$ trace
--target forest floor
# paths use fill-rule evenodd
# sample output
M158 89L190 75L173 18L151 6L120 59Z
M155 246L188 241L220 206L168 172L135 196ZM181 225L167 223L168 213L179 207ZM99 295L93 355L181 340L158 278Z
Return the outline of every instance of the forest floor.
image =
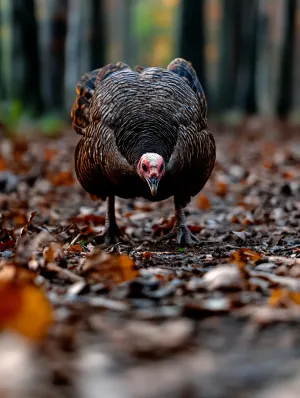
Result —
M199 246L192 248L180 248L173 242L155 245L155 239L170 230L174 221L172 200L154 204L140 199L117 201L117 222L132 243L103 247L102 235L106 204L92 201L77 183L74 173L73 152L79 137L70 132L56 138L34 138L2 139L0 150L0 203L1 213L0 244L0 397L150 398L185 397L224 398L228 397L289 398L300 396L300 136L298 129L288 128L283 133L273 124L265 125L254 119L235 131L224 131L216 135L218 153L216 167L210 180L201 194L187 207L188 225L201 241Z

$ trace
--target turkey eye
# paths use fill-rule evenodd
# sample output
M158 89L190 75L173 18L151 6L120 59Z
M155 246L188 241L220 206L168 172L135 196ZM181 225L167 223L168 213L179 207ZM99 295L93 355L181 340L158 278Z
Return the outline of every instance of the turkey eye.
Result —
M163 165L161 165L159 171L162 172L163 170Z
M146 164L143 163L142 165L142 169L145 171L147 171L147 167Z

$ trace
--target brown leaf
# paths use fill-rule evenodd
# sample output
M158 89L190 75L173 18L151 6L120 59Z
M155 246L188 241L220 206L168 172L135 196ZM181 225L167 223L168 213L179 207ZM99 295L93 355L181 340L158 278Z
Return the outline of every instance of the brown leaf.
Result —
M268 301L268 304L273 307L288 307L294 304L299 305L300 305L300 292L289 291L284 289L278 288L274 289L273 289Z
M45 263L45 264L49 263L53 263L58 257L60 253L61 247L60 243L52 242L49 246L45 247L43 251L43 255Z
M25 268L19 267L12 263L8 263L2 262L4 263L0 263L0 282L6 281L4 282L10 281L26 283L34 283L36 277L35 273Z
M6 161L3 157L0 157L0 171L3 171L8 169L8 165Z
M15 245L15 241L11 239L9 240L8 240L4 242L0 242L0 252L3 251L7 250L11 248Z
M43 291L39 288L33 285L21 283L7 282L0 282L0 328L5 329L11 329L35 341L41 340L47 333L53 322L53 315L51 306Z
M169 232L173 227L175 223L175 218L174 216L170 218L164 218L162 222L162 223L154 225L153 228L154 233L155 235L159 235L163 232L164 233Z
M111 255L97 249L91 253L86 256L86 260L83 266L82 271L82 275L87 279L91 280L95 282L112 281L116 283L120 283L126 281L136 278L140 273L135 269L135 265L132 259L126 255Z
M58 186L70 186L74 185L75 180L72 172L70 171L62 171L57 174L53 175L50 176L50 181L53 185Z
M262 255L248 248L242 248L232 253L229 260L231 263L235 263L240 267L244 267L247 263L251 262L252 263L256 263L257 261L262 259Z
M93 224L94 226L103 225L105 224L105 217L101 215L89 214L85 214L87 215L79 215L75 217L72 218L72 221L79 224L86 224L88 225Z
M210 201L208 197L204 195L199 195L198 198L198 208L201 210L206 211L204 210L209 210L211 209L211 205Z
M83 247L79 244L75 244L71 246L68 249L69 252L77 253L81 253L83 251Z
M34 213L33 211L27 221L26 225L21 229L21 237L24 237L28 232L28 228L30 224L35 216L37 212L35 210Z
M239 269L235 266L231 265L220 265L205 274L203 278L205 285L208 290L215 290L219 289L232 290L241 289L244 285Z
M221 197L225 197L227 195L228 191L228 184L222 181L216 181L216 195Z
M142 255L143 259L148 260L149 260L153 257L153 253L151 252L145 251L147 252L143 252Z

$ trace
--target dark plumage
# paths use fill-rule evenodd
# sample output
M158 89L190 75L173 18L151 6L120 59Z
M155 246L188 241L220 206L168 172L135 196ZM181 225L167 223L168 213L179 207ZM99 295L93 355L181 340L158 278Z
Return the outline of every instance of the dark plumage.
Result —
M84 75L77 85L77 97L72 110L73 127L82 137L76 148L75 157L76 173L79 181L86 191L102 199L109 198L105 237L108 243L115 242L119 236L114 214L114 196L125 198L143 197L152 201L159 201L174 195L176 214L176 223L173 232L177 233L178 243L190 245L197 240L187 228L183 209L194 195L202 189L211 174L215 160L215 143L212 134L207 131L207 107L204 93L195 72L190 63L178 57L170 63L167 70L159 68L139 68L137 72L132 70L124 63L111 64Z

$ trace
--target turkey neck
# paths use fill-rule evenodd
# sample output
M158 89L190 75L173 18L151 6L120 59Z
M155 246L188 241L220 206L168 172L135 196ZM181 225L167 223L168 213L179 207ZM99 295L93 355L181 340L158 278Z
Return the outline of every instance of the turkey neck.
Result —
M123 124L121 128L116 131L116 143L121 153L131 165L137 165L141 156L145 153L150 152L160 154L166 163L168 162L176 142L177 136L177 132L175 127L166 122L166 117L163 121L162 115L152 112L149 118L140 111L138 117L135 117L134 113L128 114L128 120Z

